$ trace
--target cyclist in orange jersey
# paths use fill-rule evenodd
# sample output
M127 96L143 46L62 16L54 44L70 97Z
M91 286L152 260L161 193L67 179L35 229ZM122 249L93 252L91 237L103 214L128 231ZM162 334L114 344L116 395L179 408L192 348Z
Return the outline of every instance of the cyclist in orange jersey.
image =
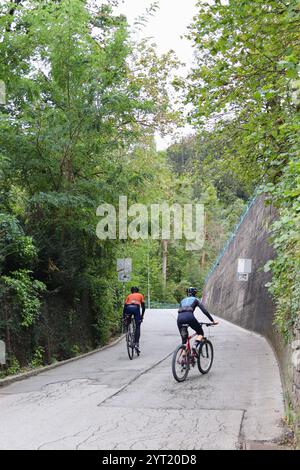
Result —
M123 318L126 319L126 316L131 317L131 315L134 315L136 327L135 336L135 347L138 352L140 352L139 346L140 334L140 325L144 318L145 308L145 303L144 296L140 293L138 287L131 287L131 294L128 295L125 301L123 312Z

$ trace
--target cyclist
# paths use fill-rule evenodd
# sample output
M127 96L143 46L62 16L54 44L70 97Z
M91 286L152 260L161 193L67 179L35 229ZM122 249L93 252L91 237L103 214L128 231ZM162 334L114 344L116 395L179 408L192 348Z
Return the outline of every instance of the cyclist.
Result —
M140 350L139 348L140 330L140 325L144 318L145 309L145 305L144 296L139 292L139 288L135 286L131 288L131 294L128 295L125 301L123 312L123 317L126 321L126 317L131 317L131 315L134 315L136 327L135 336L135 348L139 354Z
M197 335L193 349L197 348L203 338L204 334L201 324L197 320L194 315L194 311L198 306L205 315L206 315L213 324L217 325L219 321L215 321L199 299L196 297L197 293L197 288L193 287L189 287L187 290L187 297L181 300L180 305L178 311L177 323L180 334L182 338L182 344L185 344L187 340L187 333L185 328L182 328L182 325L187 324L196 331Z

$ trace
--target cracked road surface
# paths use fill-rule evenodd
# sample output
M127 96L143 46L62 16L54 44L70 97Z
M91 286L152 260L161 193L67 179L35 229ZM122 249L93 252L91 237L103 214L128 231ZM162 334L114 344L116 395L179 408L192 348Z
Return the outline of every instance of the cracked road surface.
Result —
M214 345L215 355L213 367L208 375L200 375L197 368L191 370L186 382L179 384L173 378L171 370L172 352L180 341L176 324L176 310L152 310L146 311L145 320L142 326L141 356L132 361L128 359L124 340L113 347L0 389L0 414L1 424L0 449L150 449L155 450L224 449L235 449L243 440L269 441L279 438L282 432L281 420L284 415L283 397L278 367L272 350L264 338L221 320L220 325L207 331Z

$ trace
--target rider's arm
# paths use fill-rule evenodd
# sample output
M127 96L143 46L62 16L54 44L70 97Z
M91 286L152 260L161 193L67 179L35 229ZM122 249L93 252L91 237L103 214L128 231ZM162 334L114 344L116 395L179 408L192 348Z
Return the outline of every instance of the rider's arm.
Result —
M142 318L144 317L145 309L145 302L143 294L141 297L141 304L142 314Z
M198 306L204 314L208 317L211 322L214 322L214 320L210 314L204 306L199 299L197 299L198 301Z
M123 310L123 318L125 316L127 303L128 297L128 295L124 303Z

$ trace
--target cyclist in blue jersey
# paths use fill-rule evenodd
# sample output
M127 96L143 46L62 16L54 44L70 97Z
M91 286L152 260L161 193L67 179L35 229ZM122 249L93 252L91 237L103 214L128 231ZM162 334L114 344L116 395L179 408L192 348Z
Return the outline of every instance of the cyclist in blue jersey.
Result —
M219 321L215 321L199 299L196 297L198 290L194 287L189 287L187 290L187 297L181 300L180 305L178 311L177 323L180 334L182 338L182 343L185 344L187 339L186 335L187 333L186 328L181 327L184 325L189 325L197 334L195 343L193 348L197 348L197 347L203 338L204 334L201 324L197 320L194 315L194 311L198 306L202 312L206 315L213 324L217 325Z

